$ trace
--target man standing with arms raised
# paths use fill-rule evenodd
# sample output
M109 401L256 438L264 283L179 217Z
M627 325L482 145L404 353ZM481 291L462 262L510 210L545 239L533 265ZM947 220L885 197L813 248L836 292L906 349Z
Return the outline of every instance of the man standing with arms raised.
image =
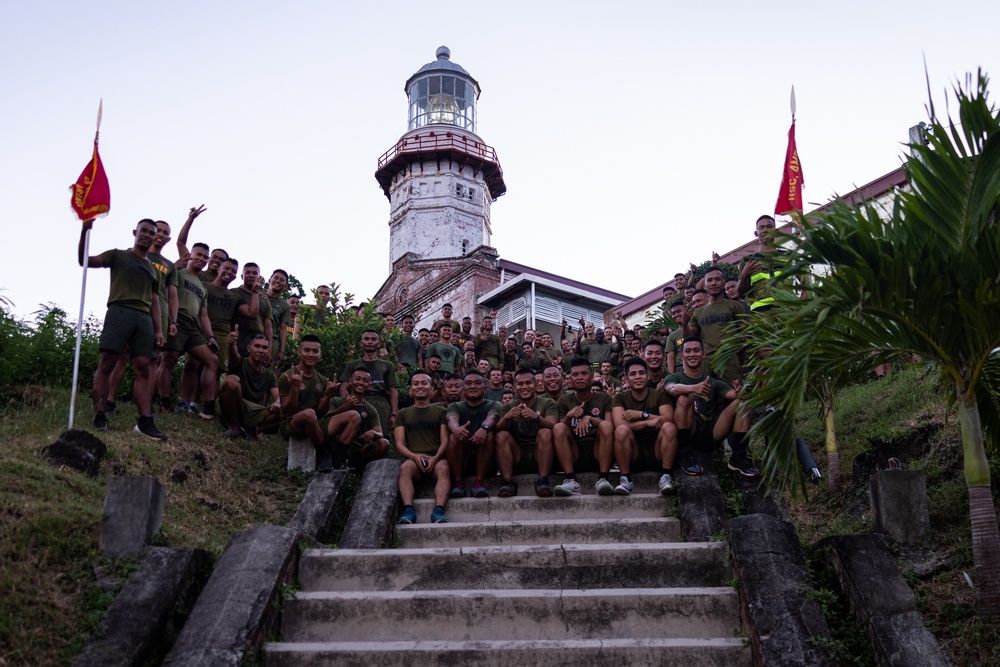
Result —
M108 423L105 408L109 379L118 359L128 345L135 373L134 396L139 416L134 431L152 439L167 440L166 436L155 427L151 411L152 393L150 365L155 349L163 345L160 310L156 292L159 279L157 272L146 257L158 230L153 220L143 219L135 227L133 248L126 250L109 250L96 256L84 257L85 236L94 224L92 220L83 222L78 251L78 260L81 266L111 269L111 287L109 293L108 308L99 343L101 356L94 380L93 395L95 411L94 427L99 431L107 431Z

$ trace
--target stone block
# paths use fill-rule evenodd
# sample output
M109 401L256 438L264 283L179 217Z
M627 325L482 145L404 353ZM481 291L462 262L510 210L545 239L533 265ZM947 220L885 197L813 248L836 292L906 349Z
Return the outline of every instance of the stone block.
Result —
M346 549L373 549L384 548L388 543L398 517L398 479L401 461L393 459L381 459L370 463L366 466L359 491L352 506L339 546Z
M316 451L314 446L308 438L300 437L294 435L288 438L287 470L300 469L307 472L315 471L316 461Z
M910 545L925 545L930 543L932 536L930 524L925 478L923 471L899 470L887 470L876 473L871 477L869 485L870 496L876 532L886 533L894 540L900 543Z
M145 548L162 525L164 501L164 490L159 481L151 477L122 477L109 479L106 487L99 545L101 555L108 557L117 557L129 554L137 554Z
M925 626L921 615L916 610L914 596L889 552L884 535L850 535L832 537L820 541L819 546L825 547L843 588L851 604L870 638L880 664L903 667L937 667L951 664L941 649L936 639Z
M319 474L314 477L296 511L289 523L288 527L299 532L304 536L322 542L327 539L334 520L342 505L344 484L346 479L346 471L339 470L331 473Z
M72 663L72 667L103 667L110 665L129 667L151 664L157 656L161 657L166 649L165 640L173 635L172 628L175 617L181 609L188 609L193 604L210 569L210 555L203 550L150 547L143 556L138 568L130 575L99 623L94 637Z
M299 533L289 528L266 524L234 535L225 549L173 647L163 664L175 667L202 667L237 666L260 646L266 636L276 631L278 606L273 602L281 593L281 585L294 581L297 562Z
M773 517L762 514L740 516L729 521L728 534L736 572L740 587L741 615L749 634L755 665L769 666L790 665L833 665L823 651L815 647L817 640L830 640L830 632L820 606L804 596L809 587L807 569L798 538L792 526Z

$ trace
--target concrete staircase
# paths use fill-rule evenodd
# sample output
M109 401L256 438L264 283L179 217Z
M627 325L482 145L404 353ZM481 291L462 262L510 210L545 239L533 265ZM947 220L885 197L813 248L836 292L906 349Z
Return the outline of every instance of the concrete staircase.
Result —
M489 664L541 665L658 665L681 662L686 667L705 665L751 665L751 655L745 640L739 637L738 591L727 584L733 575L725 542L681 543L679 521L672 517L676 501L656 494L656 474L637 475L635 492L630 497L599 497L593 492L594 475L580 475L585 495L567 498L536 498L532 478L520 479L517 498L497 498L495 485L489 499L458 499L447 504L449 524L428 524L433 501L424 497L416 502L419 523L396 529L400 548L381 550L307 549L300 559L299 578L304 589L284 605L282 626L284 641L266 645L267 664L272 667L299 665L456 665L484 659Z

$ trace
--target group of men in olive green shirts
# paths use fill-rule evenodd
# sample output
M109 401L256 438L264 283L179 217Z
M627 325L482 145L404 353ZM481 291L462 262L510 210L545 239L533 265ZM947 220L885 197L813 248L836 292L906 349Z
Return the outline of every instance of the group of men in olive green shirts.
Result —
M261 293L263 283L257 265L251 262L243 266L241 286L229 289L239 270L239 263L221 248L211 249L205 243L195 243L189 251L186 241L194 220L206 210L204 206L192 208L177 238L179 259L173 262L160 254L172 235L169 223L144 219L136 226L132 250L114 250L86 258L88 267L110 268L112 286L101 344L102 362L94 379L95 429L104 431L116 407L115 398L130 357L136 374L136 402L141 417L135 431L160 441L168 438L153 426L152 412L154 392L159 396L159 412L198 412L203 419L222 417L230 434L253 435L261 425L239 419L245 410L221 416L215 403L220 390L219 373L230 371L230 349L238 349L240 362L246 364L256 357L247 347L262 336L266 348L265 365L283 361L292 321L291 305L279 296L287 284L288 274L279 268L272 273L266 293ZM171 400L174 366L181 355L187 355L175 405ZM252 381L241 386L243 396L267 409L267 401ZM83 239L93 221L86 221L82 229L79 259L83 264ZM238 334L235 346L228 344L232 332ZM235 374L246 380L251 376Z
M678 295L669 312L680 325L661 340L613 323L603 330L581 319L576 333L564 321L558 347L549 332L495 330L492 315L484 317L477 334L471 318L455 319L449 303L431 328L415 332L412 315L399 320L406 338L395 354L407 376L402 398L396 366L385 359L380 331L365 331L360 342L362 357L348 363L336 381L315 371L323 352L315 335L300 338L298 362L277 378L268 366L281 367L298 306L281 298L289 277L282 269L272 273L265 292L259 267L251 262L242 267L223 250L198 243L187 249L187 236L204 207L192 209L176 243L181 259L172 263L159 253L171 236L168 223L145 220L137 224L133 249L89 257L89 266L112 268L112 287L95 392L95 426L106 428L113 404L115 363L130 354L137 369L136 402L140 409L139 433L166 439L152 424L153 386L159 391L160 411L198 411L204 419L220 418L232 438L272 432L308 438L316 447L319 470L366 462L392 453L405 459L400 478L401 496L412 501L412 481L428 474L435 479L437 503L432 519L444 522L447 497L487 496L486 477L500 474L500 497L518 494L515 474L536 474L535 491L539 496L580 494L576 471L598 472L597 494L631 494L633 471L659 470L661 493L672 491L675 464L690 475L702 473L691 452L728 439L733 453L728 467L746 476L758 475L746 447L747 421L738 400L743 371L737 357L715 378L707 360L747 314L767 312L770 279L776 275L763 242L775 223L765 215L757 223L761 249L744 264L739 281L726 282L721 270L710 266L698 287L680 273L668 296ZM181 354L188 355L176 409L170 401L173 365ZM565 473L561 484L552 485L548 479L555 468ZM614 466L620 474L617 485L610 481ZM239 273L242 284L230 288Z

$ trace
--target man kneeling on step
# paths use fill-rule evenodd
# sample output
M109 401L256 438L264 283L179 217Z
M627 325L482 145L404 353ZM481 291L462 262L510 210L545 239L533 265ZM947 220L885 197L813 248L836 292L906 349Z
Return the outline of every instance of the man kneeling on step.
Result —
M281 419L279 392L273 372L264 365L270 361L270 342L264 334L256 334L247 345L248 358L242 358L237 349L238 331L234 330L228 334L227 374L219 392L220 418L227 427L226 435L231 438L244 437L255 441L257 433L272 433L278 430Z

